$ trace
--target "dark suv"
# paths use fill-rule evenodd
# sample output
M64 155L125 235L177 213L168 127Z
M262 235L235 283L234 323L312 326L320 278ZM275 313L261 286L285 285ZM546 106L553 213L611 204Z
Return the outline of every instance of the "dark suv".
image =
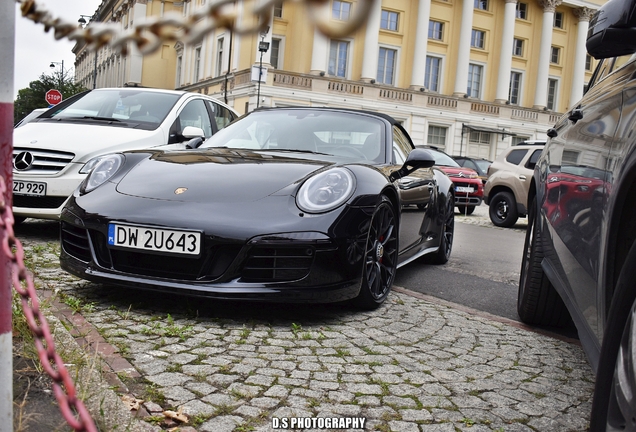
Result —
M488 179L484 187L484 201L489 207L489 215L493 224L500 227L510 227L514 226L519 217L525 217L527 213L527 198L529 186L535 164L543 149L545 141L524 141L505 150L490 166L488 170Z
M548 131L548 140L529 181L529 202L528 225L523 253L517 305L520 318L526 323L553 326L574 322L582 345L596 375L590 431L636 431L636 132L636 0L611 0L600 8L590 22L587 44L589 54L601 60L591 79L584 97Z

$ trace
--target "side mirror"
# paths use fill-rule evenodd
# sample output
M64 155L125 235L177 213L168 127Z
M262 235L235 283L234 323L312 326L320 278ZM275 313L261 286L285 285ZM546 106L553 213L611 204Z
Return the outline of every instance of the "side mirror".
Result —
M197 148L202 144L204 140L200 137L190 139L186 144L185 147L189 149L193 149Z
M410 152L405 162L401 168L391 173L389 177L392 182L408 175L414 171L421 168L429 168L435 165L435 160L431 154L426 149L418 149L416 148Z
M181 134L184 138L189 139L200 137L204 137L205 136L204 132L201 128L190 126L186 126L183 130Z
M586 45L588 53L597 59L622 56L636 52L636 15L633 13L636 8L636 0L610 0L601 7L595 14L590 21Z

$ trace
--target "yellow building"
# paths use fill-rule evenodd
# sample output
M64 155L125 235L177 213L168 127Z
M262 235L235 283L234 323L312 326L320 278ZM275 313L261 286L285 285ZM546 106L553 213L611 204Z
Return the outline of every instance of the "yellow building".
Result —
M200 43L164 45L161 51L146 58L137 57L121 58L107 51L99 54L97 86L139 85L182 89L209 94L224 100L240 112L247 112L259 106L328 106L375 110L387 113L403 122L417 144L435 145L450 153L493 159L505 148L521 140L545 138L547 129L582 96L585 84L590 78L594 62L585 52L585 42L590 17L603 1L568 0L367 0L372 2L370 16L362 28L344 38L330 38L315 30L304 4L285 1L274 7L267 33L243 36L221 29L207 35ZM104 0L97 13L100 21L111 20L132 25L135 16L160 16L168 10L177 10L185 17L210 6L203 0L178 2L155 0ZM316 14L332 24L345 23L362 10L362 0L330 0ZM79 71L78 79L91 84L92 54L79 52L76 67ZM252 1L238 1L235 5L239 23L245 25L255 23ZM260 42L269 43L267 51L259 51ZM259 86L259 66L262 62L263 69Z

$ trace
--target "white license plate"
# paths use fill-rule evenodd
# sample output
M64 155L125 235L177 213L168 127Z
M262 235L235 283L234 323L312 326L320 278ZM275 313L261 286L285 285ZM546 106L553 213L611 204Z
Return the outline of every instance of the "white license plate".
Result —
M200 255L201 247L202 236L200 232L169 229L162 229L120 224L110 223L108 227L108 245L126 248L179 254Z
M45 196L47 184L42 182L33 182L25 181L13 180L13 194L18 195L41 196Z
M470 187L466 187L458 186L455 188L456 192L469 193L475 192L474 191L474 189Z

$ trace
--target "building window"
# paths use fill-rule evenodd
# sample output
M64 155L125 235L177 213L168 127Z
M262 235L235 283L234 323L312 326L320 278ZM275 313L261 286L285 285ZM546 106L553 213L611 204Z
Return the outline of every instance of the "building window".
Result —
M477 48L484 49L485 33L484 31L477 30L473 29L472 31L471 42L471 47Z
M491 133L487 132L471 130L469 137L469 142L473 144L488 145L490 144L491 140Z
M468 96L475 98L480 98L480 91L483 72L483 66L478 65L474 64L469 64L469 71L467 91Z
M591 71L592 69L592 57L588 54L586 54L585 66L585 70L587 71Z
M517 72L511 72L510 84L509 91L509 97L508 99L511 104L518 105L520 97L521 77L521 73Z
M344 41L332 40L330 45L330 49L328 69L328 73L331 75L346 78L349 42Z
M275 3L273 13L274 17L278 18L282 18L283 1L277 1L279 2Z
M439 82L441 70L441 58L435 57L427 56L426 61L425 80L424 84L425 88L431 91L435 92L439 92Z
M377 77L377 82L383 84L393 85L395 66L396 61L397 51L393 49L381 48L379 50L378 68Z
M557 88L558 82L556 79L548 79L548 88L547 101L547 105L546 105L549 110L555 110L557 92Z
M488 0L474 0L474 8L477 9L484 10L488 10Z
M563 150L562 157L562 165L578 165L579 163L579 158L580 152L576 151L568 150Z
M396 31L398 30L398 21L399 13L385 10L382 10L381 15L381 29Z
M270 51L270 63L275 69L279 69L280 67L279 62L281 39L272 38L271 42Z
M441 148L446 148L446 138L448 127L434 126L429 125L428 130L427 144L433 146Z
M337 20L344 21L348 21L350 16L351 8L351 3L337 0L334 0L332 8L332 18Z
M429 20L429 26L428 37L429 39L438 40L443 40L443 34L444 24L441 22L431 20L430 22Z
M525 3L517 3L516 8L516 18L521 19L527 19L527 4Z
M181 80L182 66L183 58L180 54L177 58L176 74L175 83L175 88L179 88L181 85Z
M515 56L519 56L519 57L523 56L523 40L515 38L514 37L513 44L513 55Z
M562 12L555 12L554 15L554 27L556 28L563 29L563 20L564 16Z
M526 141L530 139L530 137L520 136L515 136L513 137L512 138L512 146L513 146L524 143Z
M197 83L199 81L200 77L201 55L201 47L197 47L195 50L194 55L194 72L193 83Z
M554 64L559 64L560 56L560 48L552 46L551 49L551 53L550 62Z
M223 60L224 38L219 38L217 41L216 65L216 76L221 76L223 69L223 65L222 67L223 61Z

